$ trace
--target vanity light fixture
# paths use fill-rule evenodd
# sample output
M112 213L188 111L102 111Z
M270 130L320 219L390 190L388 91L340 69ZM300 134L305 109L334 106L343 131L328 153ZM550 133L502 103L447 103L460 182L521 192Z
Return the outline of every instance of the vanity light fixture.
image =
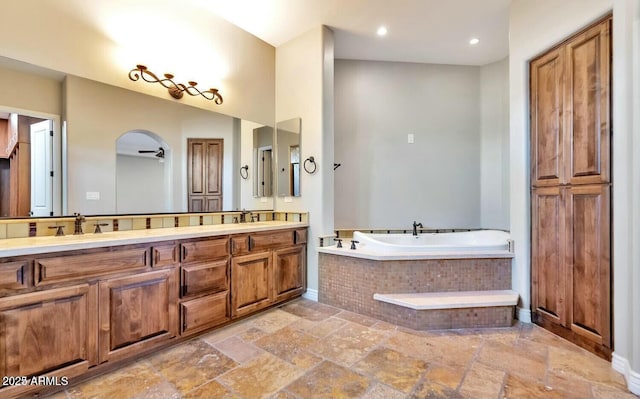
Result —
M474 37L469 40L469 44L473 46L478 44L479 43L479 39Z
M387 32L388 32L386 27L384 26L380 26L377 30L377 35L380 36L386 36Z
M199 95L219 105L223 103L223 100L217 89L211 88L205 91L200 91L197 87L196 89L197 82L189 81L187 85L180 83L176 83L173 81L174 75L167 73L164 74L164 79L161 79L147 68L145 65L136 65L136 67L129 72L129 78L133 81L137 81L141 78L145 81L151 83L159 83L164 87L168 89L169 93L173 98L178 99L182 98L185 92L191 96L195 96Z

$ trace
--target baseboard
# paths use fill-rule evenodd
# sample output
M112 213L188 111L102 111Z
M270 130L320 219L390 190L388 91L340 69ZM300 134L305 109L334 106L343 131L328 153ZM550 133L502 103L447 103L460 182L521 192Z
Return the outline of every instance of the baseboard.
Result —
M630 365L628 360L614 352L612 355L612 368L617 371L623 374L626 380L627 384L627 388L633 393L640 396L640 373L637 372L631 369Z
M313 301L318 302L318 290L312 289L307 288L306 292L302 295L305 298Z
M531 310L523 308L516 308L516 317L520 322L527 323L532 323L531 312Z

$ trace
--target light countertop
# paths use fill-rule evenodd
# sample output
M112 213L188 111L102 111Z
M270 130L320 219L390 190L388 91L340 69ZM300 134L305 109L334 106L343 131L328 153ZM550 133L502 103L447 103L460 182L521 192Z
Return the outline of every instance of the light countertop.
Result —
M223 224L196 226L107 232L96 234L91 233L80 235L50 236L4 239L0 240L0 258L53 252L134 244L203 237L264 231L303 227L308 227L306 222L269 221L259 222L234 224Z

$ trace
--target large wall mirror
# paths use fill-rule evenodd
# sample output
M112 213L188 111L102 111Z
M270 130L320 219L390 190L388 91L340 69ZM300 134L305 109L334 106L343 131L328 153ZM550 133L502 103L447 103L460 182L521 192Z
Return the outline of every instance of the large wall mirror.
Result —
M277 122L276 127L277 135L276 139L277 145L277 162L278 174L277 178L278 196L285 197L300 197L301 147L301 118L294 118L288 120Z
M274 148L273 143L274 139L273 134L273 128L269 126L263 126L253 130L253 146L254 176L253 193L254 197L273 197L274 176L273 178Z
M67 215L77 212L87 215L138 213L188 212L188 139L220 139L223 143L222 164L220 168L222 189L221 210L230 211L242 209L255 210L273 209L273 200L269 197L254 198L254 195L268 195L268 191L254 194L251 185L257 166L253 160L254 139L253 130L260 127L257 140L267 140L270 131L273 138L273 124L249 122L210 110L193 107L172 99L164 99L0 57L0 73L19 73L22 80L41 88L42 96L31 103L20 104L21 110L45 108L57 111L53 118L60 131L55 137L53 154L55 175L53 194L54 216ZM7 131L10 119L1 117L11 112L11 96L0 96L0 119L0 133ZM27 203L24 212L13 214L4 213L9 217L27 217L30 210ZM4 173L5 162L0 162L0 185L10 173ZM250 169L249 177L246 181L239 171L244 164ZM240 127L245 124L251 127L251 136L246 136ZM6 134L0 136L1 147L5 147L4 143ZM25 165L21 173L25 174L29 166ZM265 165L262 170L266 179L267 174ZM43 79L49 84L42 86ZM42 101L50 101L43 106Z

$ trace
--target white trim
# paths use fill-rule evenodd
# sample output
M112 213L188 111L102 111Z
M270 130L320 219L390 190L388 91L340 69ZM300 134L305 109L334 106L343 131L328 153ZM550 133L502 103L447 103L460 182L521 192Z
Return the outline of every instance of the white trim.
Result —
M516 307L516 317L520 322L527 323L532 323L531 315L531 311L528 309L518 307L517 309Z
M415 310L459 309L463 308L494 307L515 306L518 300L518 293L510 290L494 290L490 291L467 291L445 292L413 293L389 294L381 294L375 293L373 299L379 301L388 303Z
M617 371L624 375L627 382L627 388L633 393L640 396L640 373L637 372L631 369L630 365L628 360L614 352L612 355L612 368Z
M307 291L302 295L304 299L305 298L316 302L318 302L318 290L307 288Z

